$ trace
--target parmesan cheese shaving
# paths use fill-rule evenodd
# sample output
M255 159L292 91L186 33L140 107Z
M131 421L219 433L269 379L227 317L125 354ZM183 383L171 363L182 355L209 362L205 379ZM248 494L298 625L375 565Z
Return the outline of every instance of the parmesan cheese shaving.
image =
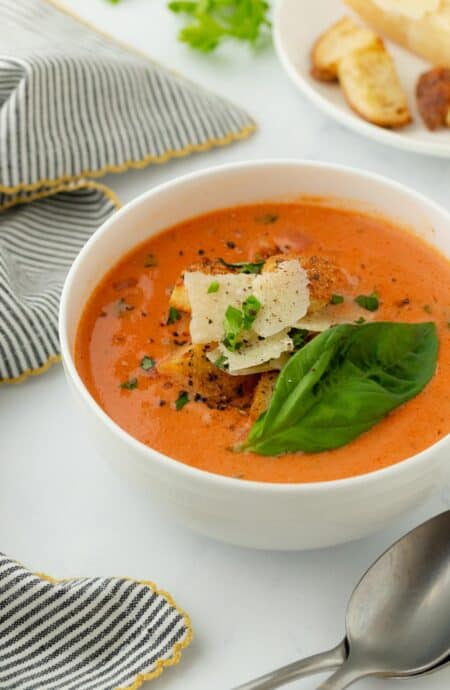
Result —
M340 324L353 323L362 317L367 321L373 319L373 314L357 306L355 303L347 301L340 305L328 305L319 311L307 315L297 322L296 328L303 329L313 332L322 332L333 326Z
M226 309L231 305L240 309L243 302L252 292L254 276L242 274L207 275L200 272L185 272L184 277L184 284L188 294L191 310L190 334L193 344L203 344L220 341L224 335L224 320ZM217 291L208 294L208 289L213 282L219 285Z
M286 330L261 340L255 339L250 342L245 346L236 351L231 352L221 343L214 351L210 352L207 356L210 361L215 362L219 357L224 356L228 365L227 372L231 374L236 373L242 374L242 372L279 358L282 353L293 350L293 343Z
M405 16L413 20L422 20L427 14L437 12L441 6L442 0L374 0L374 3L381 9L386 12Z
M294 324L307 313L310 301L308 285L308 277L306 272L297 260L288 260L280 263L274 271L263 273L254 278L252 294L258 299L262 306L253 324L253 331L263 337L271 336Z
M289 353L285 352L275 359L272 359L260 365L253 366L246 369L241 369L232 372L227 370L227 372L234 376L250 375L255 374L263 373L273 371L280 371L288 361L290 357ZM221 356L217 349L216 352L217 356Z

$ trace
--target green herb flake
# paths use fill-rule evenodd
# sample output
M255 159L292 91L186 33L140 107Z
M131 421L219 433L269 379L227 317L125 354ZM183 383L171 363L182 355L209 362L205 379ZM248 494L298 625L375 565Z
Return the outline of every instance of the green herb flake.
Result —
M216 293L218 292L220 287L220 283L217 281L213 281L209 286L207 292L209 294Z
M358 295L354 301L360 306L368 311L373 312L378 310L379 306L379 299L377 294L374 292L369 295Z
M267 213L256 217L255 220L256 222L264 225L268 225L276 223L280 217L276 214L271 213Z
M265 260L263 260L252 262L242 262L230 263L221 258L218 260L226 267L231 269L236 270L240 273L247 274L260 274L265 263Z
M243 302L242 308L243 316L242 324L242 328L246 330L250 330L256 318L256 317L262 306L258 299L255 296L251 295Z
M141 361L140 363L140 367L145 371L149 371L150 370L155 366L156 362L152 357L145 355Z
M344 324L328 329L314 338L292 356L280 372L268 409L254 423L244 445L238 450L249 450L265 456L275 456L289 452L320 452L344 446L375 425L394 409L415 397L429 382L436 372L439 343L436 325L432 322L420 323L374 322L358 326Z
M214 361L214 365L218 368L222 370L226 370L228 367L228 361L225 355L221 355Z
M170 307L169 310L167 321L167 325L169 325L173 324L179 320L181 319L181 315L179 311L174 307Z
M136 389L138 385L138 379L134 377L120 384L120 388L126 390L131 390L129 391Z
M296 351L302 348L306 343L309 335L309 331L305 329L292 328L288 334L292 341L294 346L294 350Z
M189 401L189 396L187 392L185 391L181 391L176 401L175 402L175 407L177 411L180 411Z
M243 312L239 309L230 305L225 312L224 324L224 336L223 343L227 349L233 352L238 350L242 344L238 339L240 333L243 325L244 317Z
M332 294L330 301L330 304L333 305L338 305L343 303L344 302L344 298L342 295L338 294Z

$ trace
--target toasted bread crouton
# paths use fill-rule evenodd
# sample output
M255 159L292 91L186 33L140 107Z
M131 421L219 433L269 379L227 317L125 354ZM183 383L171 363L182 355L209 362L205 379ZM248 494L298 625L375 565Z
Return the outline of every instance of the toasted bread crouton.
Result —
M261 414L266 411L270 403L279 373L278 371L264 373L262 374L255 388L252 403L250 410L250 418L254 420L258 419Z
M189 344L180 348L173 354L160 361L157 366L158 372L168 377L182 386L196 397L198 401L202 401L212 408L223 409L228 406L233 406L241 408L249 408L252 396L258 377L254 376L231 376L217 367L207 359L206 355L208 348L204 346Z
M275 270L278 264L297 258L306 271L309 279L310 301L308 313L313 313L323 308L329 301L333 293L343 286L344 280L342 271L326 259L318 256L304 257L297 253L290 252L274 254L267 259L262 270L266 272ZM187 313L191 312L188 295L181 275L175 284L169 302L170 306ZM207 274L215 275L227 273L231 270L218 261L205 260L204 262L194 264L186 270L193 271L200 271Z
M432 69L421 75L417 85L417 100L420 113L428 129L435 130L444 126L450 126L450 68L438 67Z
M323 34L319 38L314 44L311 55L311 73L314 78L321 81L336 81L338 78L338 63L344 56L362 48L370 46L377 42L377 36L371 29L357 25L350 17L343 17Z
M396 71L395 63L380 41L377 45L361 49L346 56L339 62L338 69L339 80L344 93L351 107L362 117L368 121L379 126L390 128L396 128L403 127L411 121L411 117L406 96L404 92Z
M289 253L272 255L264 265L263 272L269 272L275 270L276 266L281 262L292 259L297 259L306 271L309 279L310 302L308 310L308 314L314 313L320 310L329 303L333 293L338 292L346 282L343 274L340 269L325 258L318 256L304 256L291 252Z

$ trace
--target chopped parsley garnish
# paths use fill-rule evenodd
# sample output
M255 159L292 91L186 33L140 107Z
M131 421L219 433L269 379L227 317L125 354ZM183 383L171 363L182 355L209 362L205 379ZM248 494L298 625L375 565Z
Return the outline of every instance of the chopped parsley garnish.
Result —
M138 384L137 378L134 377L120 384L120 388L126 390L133 390L137 388Z
M210 294L215 293L219 291L220 285L218 281L214 281L212 282L211 282L208 288L207 293Z
M239 309L230 305L225 312L224 327L225 337L224 335L223 343L229 351L235 351L239 349L242 343L239 342L238 338L242 328L244 319L243 312Z
M344 302L344 298L342 295L338 294L332 294L330 301L330 304L335 305L341 304Z
M158 264L157 260L154 254L150 253L146 256L144 263L144 267L148 268L151 267L156 267Z
M269 225L274 223L278 220L279 216L276 214L271 213L267 213L260 216L257 216L255 219L256 222L266 225Z
M214 361L214 365L220 369L224 370L228 368L228 361L225 355L220 355L217 360Z
M307 338L309 334L309 331L305 329L292 328L288 334L292 341L294 346L294 350L296 351L302 348L306 344Z
M187 392L185 391L181 391L176 401L175 402L175 407L177 411L180 411L189 401L189 396Z
M377 294L374 292L370 295L359 295L355 298L355 302L360 306L365 309L372 312L376 311L379 307L379 299Z
M252 262L240 262L232 263L226 262L223 258L219 258L219 261L225 266L232 269L236 270L240 273L249 274L260 274L265 263L265 260L263 260Z
M140 366L144 371L148 371L154 367L156 363L154 359L152 357L145 355L141 361Z
M167 321L167 325L170 325L181 319L181 315L179 311L174 307L170 307L169 310Z
M250 295L243 303L242 307L243 315L242 327L246 330L250 330L256 317L262 306L258 299L254 296Z

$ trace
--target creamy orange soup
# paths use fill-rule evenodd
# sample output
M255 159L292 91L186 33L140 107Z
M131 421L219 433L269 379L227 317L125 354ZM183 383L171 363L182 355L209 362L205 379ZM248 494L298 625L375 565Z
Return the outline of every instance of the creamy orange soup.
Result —
M394 464L430 446L450 432L450 262L422 240L378 217L306 203L258 205L223 210L184 222L153 237L126 256L107 275L93 293L81 318L75 346L76 366L90 393L112 419L141 442L187 464L204 470L237 478L270 482L307 482L333 480L369 472ZM437 373L422 393L391 413L384 420L349 444L336 450L311 454L287 454L275 458L230 450L248 434L249 424L247 412L235 408L211 409L204 403L192 401L177 412L175 405L181 387L158 372L156 366L145 372L139 365L145 355L157 362L189 341L189 318L185 316L171 326L166 324L170 291L182 271L202 257L221 257L230 262L249 260L265 250L299 251L308 256L321 255L344 269L360 293L377 292L381 299L376 320L415 322L434 320L438 329L440 348ZM134 379L138 381L135 389L125 390L120 384Z

